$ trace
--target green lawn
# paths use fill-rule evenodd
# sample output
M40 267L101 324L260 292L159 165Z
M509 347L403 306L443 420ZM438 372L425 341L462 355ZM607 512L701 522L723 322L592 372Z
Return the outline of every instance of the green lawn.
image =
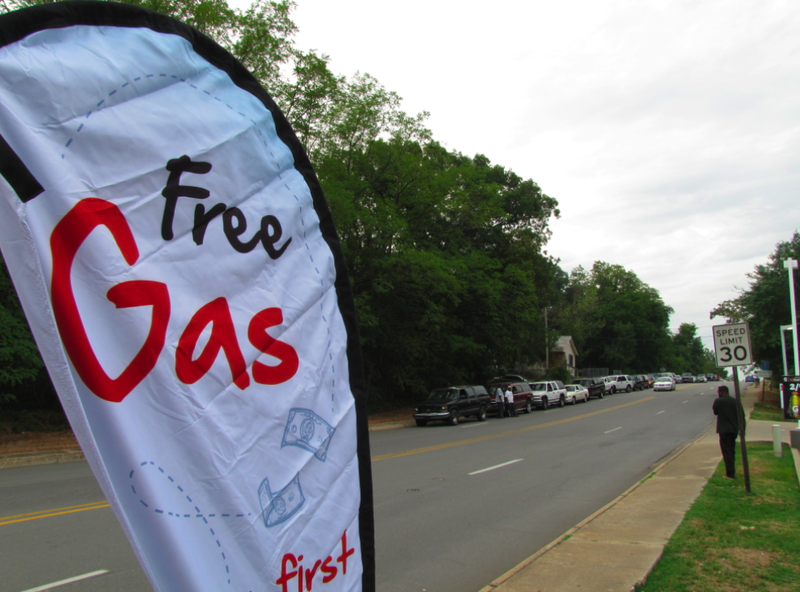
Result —
M737 442L737 480L725 480L722 462L665 548L663 555L644 585L636 587L636 592L771 592L800 591L800 491L790 448L784 445L782 458L775 458L771 443L751 443L747 445L752 493L745 492L739 447Z
M769 402L765 403L761 402L756 402L749 418L753 420L774 421L785 421L782 409L775 404Z

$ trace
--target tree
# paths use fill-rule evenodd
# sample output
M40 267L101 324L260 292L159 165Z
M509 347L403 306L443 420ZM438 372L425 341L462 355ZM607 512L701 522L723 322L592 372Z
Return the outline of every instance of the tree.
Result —
M750 287L742 290L736 298L720 303L710 314L711 318L724 317L730 322L748 322L754 359L770 361L770 367L776 369L783 368L781 345L780 326L790 324L792 320L787 270L782 266L785 259L800 259L800 232L795 232L790 240L779 242L765 264L756 266L753 271L747 274L750 281ZM795 272L794 277L795 294L800 293L800 279Z
M542 250L550 235L549 218L559 215L558 203L535 183L479 155L472 157L444 149L425 126L427 112L411 116L402 111L401 98L364 72L347 79L330 72L327 56L297 50L292 39L296 28L290 17L293 2L259 0L245 11L230 8L224 0L126 0L188 22L215 40L247 66L268 90L292 124L314 164L339 233L356 300L372 404L407 403L442 382L482 382L493 369L536 361L544 356L546 340L542 308L556 305L567 276ZM6 10L45 0L0 0Z
M4 260L0 256L0 325L1 329L0 334L0 404L16 399L13 388L27 381L34 381L40 375L44 366L9 276Z
M583 367L603 367L633 372L650 371L664 365L670 343L668 328L669 317L673 310L665 304L656 290L641 281L634 272L626 270L621 266L597 261L589 273L581 267L574 269L556 317L557 325L563 334L571 334L576 343Z

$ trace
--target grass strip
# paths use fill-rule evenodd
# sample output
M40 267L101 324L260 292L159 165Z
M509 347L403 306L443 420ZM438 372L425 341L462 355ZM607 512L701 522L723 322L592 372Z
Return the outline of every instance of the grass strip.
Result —
M638 592L800 592L800 491L790 448L784 444L782 458L776 458L770 443L747 443L752 493L746 494L737 441L737 480L724 479L724 469L722 462L666 546L662 556L645 582L634 589Z

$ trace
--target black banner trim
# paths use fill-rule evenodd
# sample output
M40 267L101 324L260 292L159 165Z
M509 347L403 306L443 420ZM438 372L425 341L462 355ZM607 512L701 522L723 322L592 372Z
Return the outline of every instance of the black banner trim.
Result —
M43 188L2 135L0 135L0 173L13 189L22 202L28 202L44 192Z

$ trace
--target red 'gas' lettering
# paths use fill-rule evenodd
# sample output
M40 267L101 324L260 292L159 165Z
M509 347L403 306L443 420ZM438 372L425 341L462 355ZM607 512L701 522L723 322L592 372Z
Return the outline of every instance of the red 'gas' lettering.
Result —
M179 340L176 356L176 373L179 379L186 384L193 384L208 372L221 350L225 353L235 383L242 391L249 386L250 382L244 358L237 342L234 326L226 298L220 297L200 308L191 319ZM210 338L197 360L192 359L197 342L204 328L211 323L212 327Z
M270 355L280 360L278 366L271 366L255 361L253 365L253 378L258 383L268 385L276 385L287 381L295 375L300 365L296 351L290 345L274 339L266 332L267 328L281 324L284 320L280 308L270 308L261 311L254 316L248 327L248 338L253 346L263 353Z
M150 330L142 347L117 379L111 379L103 369L91 345L78 309L71 281L71 272L78 250L95 228L106 226L128 265L134 265L139 257L139 251L130 228L122 212L112 203L96 198L86 198L77 203L56 225L51 235L50 242L53 263L52 280L52 299L54 315L64 347L78 374L89 389L98 397L109 402L120 402L153 370L164 347L171 310L170 295L165 283L141 280L123 282L108 289L107 298L119 308L152 306ZM220 297L202 306L192 317L180 337L176 353L175 368L178 379L187 384L193 384L207 374L221 351L225 354L235 384L244 391L250 384L246 363L238 342L231 313L226 298ZM248 325L248 339L256 349L279 360L279 365L272 366L255 361L253 365L253 378L258 384L274 385L289 381L298 371L299 361L295 348L268 335L267 329L284 322L280 308L267 308L257 313ZM200 336L209 323L211 327L211 337L196 360L192 358Z
M170 301L167 286L159 282L138 280L120 283L108 290L107 297L118 309L152 305L151 326L144 344L131 362L116 379L111 379L103 369L92 348L79 312L71 282L72 265L80 247L93 230L99 226L105 226L110 232L127 263L132 266L138 259L139 253L132 233L122 212L109 202L95 198L86 198L77 203L56 225L51 235L50 241L53 264L51 287L54 315L62 341L76 371L88 388L98 397L110 402L121 402L153 369L163 348L170 314Z

